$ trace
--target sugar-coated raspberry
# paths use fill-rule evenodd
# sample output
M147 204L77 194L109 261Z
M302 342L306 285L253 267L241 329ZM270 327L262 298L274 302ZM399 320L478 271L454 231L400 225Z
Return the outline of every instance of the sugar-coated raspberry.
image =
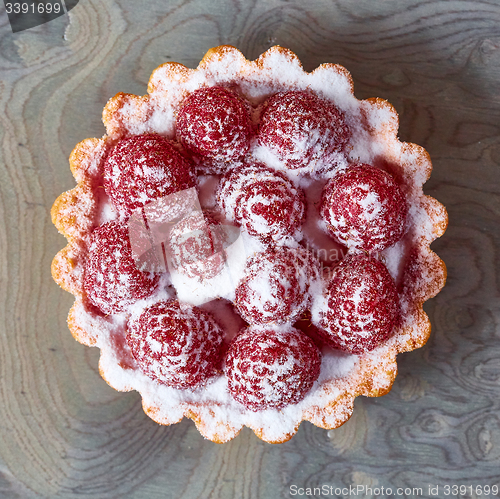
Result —
M169 249L173 265L177 271L199 280L210 279L220 273L224 266L225 259L224 254L224 246L225 234L219 222L208 213L194 212L176 224L169 233Z
M352 167L331 179L323 189L320 212L327 225L328 229L335 239L349 247L353 247L369 251L380 251L396 243L404 234L408 207L404 196L396 182L390 174L378 168L364 164Z
M148 377L162 384L181 389L197 387L215 374L220 367L223 338L223 331L211 315L199 308L180 303L176 300L167 300L155 304L143 310L139 317L129 321L127 337L132 353L140 368Z
M356 354L372 350L390 337L399 318L399 301L395 283L384 264L378 260L362 253L347 255L334 270L326 291L326 310L320 312L319 326L328 334L324 338L331 346Z
M175 192L194 187L196 182L193 165L166 138L156 134L145 134L130 137L120 140L112 150L106 159L104 166L104 186L114 205L119 210L124 210L128 215L133 210L143 206L155 199L169 195Z
M274 181L282 183L289 189L293 189L294 185L288 178L281 173L268 167L261 163L252 162L239 166L234 167L227 171L221 179L217 192L217 200L229 220L238 220L240 201L247 187L258 181Z
M186 149L198 156L204 157L217 162L233 161L242 157L249 150L252 127L249 109L243 100L234 92L230 89L218 86L197 89L182 104L177 116L176 124L178 137Z
M256 254L247 261L244 274L235 291L235 306L242 317L251 324L282 324L295 321L307 307L310 299L309 291L311 283L319 278L319 262L307 251L302 248L290 248L277 246Z
M345 123L343 113L331 102L320 98L314 94L306 91L288 91L271 96L261 116L258 137L259 143L267 147L282 161L291 169L307 168L312 171L317 165L323 168L326 163L336 163L339 153L343 152L352 134Z
M229 390L234 399L250 410L257 411L268 409L281 409L291 404L296 404L302 400L312 387L320 374L321 353L311 339L293 327L277 330L260 326L251 326L235 337L229 346L225 359L225 370Z
M266 240L271 239L277 240L285 236L293 236L305 220L305 204L303 192L292 183L285 175L259 164L251 164L233 168L222 177L217 194L219 204L223 209L227 218L243 226L250 235Z
M153 294L158 284L159 276L154 274L140 271L135 264L129 239L127 226L114 222L108 222L95 229L93 233L90 248L85 266L83 286L89 301L100 310L106 314L121 312L129 305L137 300L145 298Z

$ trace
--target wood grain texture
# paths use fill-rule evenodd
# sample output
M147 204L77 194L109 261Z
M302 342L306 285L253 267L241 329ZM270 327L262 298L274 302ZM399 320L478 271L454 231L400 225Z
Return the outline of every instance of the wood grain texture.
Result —
M0 320L0 497L199 498L263 498L290 497L290 484L304 487L360 485L427 488L427 484L491 484L500 482L500 302L499 298L500 202L500 3L496 1L324 0L298 1L157 1L81 0L69 15L28 31L12 34L4 10L0 14L0 209L3 222L0 227ZM380 399L357 398L353 418L338 430L324 431L305 422L292 440L276 447L263 443L246 428L235 440L220 446L204 440L188 420L171 427L160 427L143 414L138 393L117 393L103 382L97 371L98 351L74 342L64 321L73 299L50 279L50 260L66 243L50 222L49 209L58 194L75 186L66 160L74 145L84 138L102 136L101 110L108 99L119 91L144 95L150 72L164 61L177 61L194 68L208 48L225 43L237 46L250 59L277 43L294 50L309 71L322 62L339 62L352 72L357 98L380 96L390 101L401 115L400 138L423 145L430 152L435 169L424 190L447 206L451 220L448 232L432 246L449 267L447 287L425 306L434 327L430 341L423 349L399 356L399 374L392 392Z

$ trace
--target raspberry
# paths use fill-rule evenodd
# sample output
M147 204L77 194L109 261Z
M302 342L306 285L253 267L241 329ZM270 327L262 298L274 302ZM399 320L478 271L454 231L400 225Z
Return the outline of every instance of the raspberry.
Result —
M87 260L85 265L83 286L89 300L93 305L106 314L110 314L123 311L129 304L152 295L156 288L159 280L159 276L142 272L136 267L132 254L127 227L116 222L107 222L94 230Z
M270 239L279 239L285 236L291 236L298 230L305 219L305 205L304 196L301 190L296 188L291 181L282 174L259 164L252 164L234 168L227 173L221 180L218 191L218 202L223 209L227 218L243 225L249 234L265 240Z
M276 247L257 254L247 261L244 276L235 290L235 305L243 318L248 322L256 324L282 324L295 321L305 309L310 299L309 290L311 282L319 278L319 263L305 250L301 248L294 249L285 247Z
M233 339L229 346L225 361L225 370L229 390L234 399L250 410L281 409L290 404L296 404L302 400L318 378L320 372L321 356L320 351L308 337L292 327L282 330L254 326L247 329Z
M144 309L138 318L129 321L127 339L134 357L142 371L150 378L162 384L181 389L197 387L215 374L220 366L223 331L210 314L198 308L182 304L175 300L167 300L155 304Z
M326 332L325 340L332 346L355 354L373 350L390 336L399 318L399 302L395 284L385 265L376 259L364 254L350 254L342 260L334 270L327 287L326 300L326 311L320 312L319 326Z
M213 278L223 269L225 260L223 243L225 239L221 226L210 214L195 212L176 224L169 233L169 247L173 265L177 271L200 280Z
M368 251L380 251L396 243L404 234L408 208L405 198L395 180L386 171L364 164L352 167L331 179L324 187L321 202L320 213L333 237L348 247L353 247Z
M205 157L217 162L225 162L237 160L249 150L252 126L248 107L236 93L224 87L215 86L206 88L201 88L192 93L183 103L177 115L177 134L184 147L195 155Z
M104 187L117 210L124 210L127 215L135 209L143 206L155 199L166 196L178 191L194 187L196 182L192 165L177 151L169 140L157 134L144 134L130 137L120 140L107 157L104 166Z
M259 143L268 148L291 169L307 168L311 171L317 164L321 167L328 163L335 163L339 153L343 152L351 136L350 130L345 123L343 114L330 102L322 99L311 93L304 91L288 91L271 96L261 116L258 137Z

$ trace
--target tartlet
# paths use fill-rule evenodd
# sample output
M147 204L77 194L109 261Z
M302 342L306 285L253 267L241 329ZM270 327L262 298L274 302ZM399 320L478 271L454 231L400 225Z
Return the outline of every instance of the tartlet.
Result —
M52 261L52 275L57 283L76 297L67 322L77 342L101 349L99 367L102 377L117 391L139 390L145 412L158 423L168 425L189 417L204 437L220 444L234 438L245 425L266 442L281 443L293 437L303 419L325 429L337 428L350 418L357 395L380 396L389 391L397 374L396 354L422 347L430 335L430 324L422 303L437 294L447 279L445 265L428 246L447 229L447 213L442 205L421 190L432 169L429 155L422 147L397 140L398 116L392 105L381 99L356 100L350 75L341 65L323 64L310 73L304 72L295 53L276 45L251 62L232 46L221 46L209 50L196 70L177 63L164 63L152 73L145 97L119 93L108 102L102 113L107 135L81 141L70 155L70 166L78 186L58 197L52 209L53 222L69 243ZM171 219L178 220L162 248L172 249L166 264L152 246L143 261L134 244L152 229L159 206L166 198ZM158 151L168 159L166 173L151 175L139 189L133 181L136 163L147 162L154 168ZM364 187L389 193L387 203L373 205L372 195L358 194ZM183 248L183 233L203 232L194 250ZM263 363L266 348L275 350L278 367ZM204 137L207 120L218 123L217 134ZM181 330L187 334L180 357L176 343ZM363 301L367 284L381 291ZM366 229L371 219L382 220L384 228ZM361 318L345 311L352 307L366 314ZM278 376L285 363L289 372ZM252 373L242 381L242 372Z

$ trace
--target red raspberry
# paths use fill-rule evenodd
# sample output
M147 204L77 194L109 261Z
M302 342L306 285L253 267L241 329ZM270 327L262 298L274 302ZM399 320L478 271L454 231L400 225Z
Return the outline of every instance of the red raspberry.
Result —
M386 171L364 164L350 167L347 171L337 175L328 182L323 189L320 213L332 235L344 245L370 251L380 251L396 243L404 234L408 208L405 198L395 180Z
M281 409L291 404L296 404L302 400L318 378L320 371L321 355L319 350L310 338L292 327L282 330L254 326L248 328L234 338L229 346L225 361L225 370L229 390L234 399L250 410Z
M194 187L196 182L192 165L177 151L169 140L157 134L146 134L126 138L119 141L107 157L104 166L104 186L114 205L119 210L124 210L126 214L130 214L132 210L143 206L155 199L166 196L178 191Z
M224 253L224 245L225 235L219 222L207 213L195 212L176 224L169 233L169 249L173 264L177 271L200 280L213 278L223 269L225 260Z
M279 239L285 236L291 236L298 230L305 219L305 205L304 196L301 190L296 188L291 181L282 174L259 164L253 164L234 168L227 173L221 180L218 192L218 201L229 220L235 221L245 227L248 233L261 239Z
M306 168L311 171L317 163L320 168L329 163L335 163L339 153L343 152L351 136L350 130L345 123L343 115L332 102L321 99L308 91L289 91L271 96L261 116L258 137L259 143L267 147L282 161L291 169Z
M288 178L281 173L268 167L261 163L246 163L246 164L232 168L225 173L220 182L217 193L217 201L226 214L227 218L231 220L238 220L240 202L248 186L250 186L254 183L260 181L275 181L283 184L289 189L293 189L294 185Z
M301 248L294 249L285 247L276 247L257 254L249 259L246 264L244 276L235 290L235 305L241 315L247 322L255 324L282 324L295 321L307 307L310 299L309 290L311 282L319 278L319 264L310 253Z
M177 134L184 147L194 154L218 162L234 161L243 156L249 150L252 125L248 107L242 99L232 90L218 86L201 88L192 93L183 103L177 115Z
M92 240L84 271L84 277L83 286L89 300L96 307L106 314L110 314L123 311L129 304L152 295L156 288L160 277L149 273L141 272L135 265L130 244L127 227L116 222L108 222L95 229L92 235Z
M138 318L129 321L127 339L134 357L142 371L150 378L165 385L181 389L192 388L201 384L214 375L220 366L223 331L211 315L197 307L180 304L175 300L167 300L155 304L143 310Z
M327 310L320 312L319 326L326 332L325 340L332 346L355 354L373 350L391 335L399 317L399 300L394 281L387 269L381 262L374 258L364 254L350 254L344 258L334 270L331 279L328 284L326 298Z

